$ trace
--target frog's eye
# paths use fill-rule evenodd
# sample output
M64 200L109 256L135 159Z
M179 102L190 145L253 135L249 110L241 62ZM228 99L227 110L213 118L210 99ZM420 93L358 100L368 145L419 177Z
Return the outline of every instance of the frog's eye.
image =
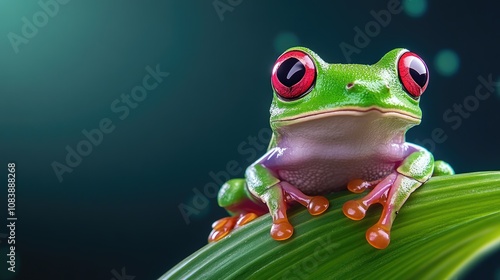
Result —
M410 52L405 52L400 58L398 64L398 70L399 78L404 88L412 97L417 98L422 95L426 88L428 84L429 78L429 74L428 69L425 63L419 56L414 53Z
M311 58L305 52L294 50L283 54L277 60L273 68L271 82L276 93L283 99L295 99L304 95L312 89L316 76L316 71L315 66Z

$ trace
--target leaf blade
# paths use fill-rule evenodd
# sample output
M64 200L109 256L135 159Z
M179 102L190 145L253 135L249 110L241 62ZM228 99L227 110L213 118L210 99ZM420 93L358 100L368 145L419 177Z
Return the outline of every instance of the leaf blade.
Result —
M361 196L344 192L331 195L331 209L319 217L312 217L302 208L295 209L290 216L290 221L295 227L295 233L291 240L280 242L274 241L269 235L271 221L268 214L236 231L226 238L216 243L205 246L164 274L160 279L212 278L217 279L276 279L285 277L303 279L323 277L336 278L352 278L356 277L385 278L448 278L463 272L466 268L489 249L500 245L500 172L479 172L449 176L434 177L414 193L403 207L393 227L391 244L386 250L377 250L368 245L364 236L366 231L378 218L380 208L369 211L363 221L351 221L341 214L341 205L346 201Z

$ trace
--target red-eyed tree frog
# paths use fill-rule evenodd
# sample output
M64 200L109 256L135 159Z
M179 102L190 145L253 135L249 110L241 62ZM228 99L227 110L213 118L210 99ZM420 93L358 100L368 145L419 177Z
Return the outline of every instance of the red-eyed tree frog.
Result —
M430 74L425 63L417 54L401 48L390 51L373 65L340 64L327 64L317 54L306 48L296 47L288 50L278 58L272 71L271 79L273 98L270 110L270 123L273 133L267 153L246 169L245 178L228 180L221 188L218 195L218 203L230 213L231 217L223 218L213 223L209 242L218 241L237 228L268 212L272 218L271 237L277 240L285 240L291 237L294 230L287 217L287 207L296 202L305 206L311 215L319 215L329 208L329 201L321 195L346 189L358 194L370 188L369 193L362 198L346 202L343 206L343 212L351 220L363 219L367 210L374 203L382 204L383 210L379 221L366 231L366 240L374 247L380 249L386 248L390 241L390 231L396 215L411 193L423 184L433 175L455 174L450 165L442 161L434 161L432 154L424 148L404 141L406 131L421 122L420 98L427 87Z

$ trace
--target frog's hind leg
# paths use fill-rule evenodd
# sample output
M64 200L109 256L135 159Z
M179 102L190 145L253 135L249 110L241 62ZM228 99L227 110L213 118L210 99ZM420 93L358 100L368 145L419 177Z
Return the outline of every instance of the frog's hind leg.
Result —
M432 176L452 175L455 174L454 169L447 163L443 161L439 160L434 162L434 168Z
M226 182L219 191L218 198L218 202L219 206L223 207L228 211L231 216L220 219L211 224L213 229L208 238L208 242L214 242L219 240L228 235L233 230L248 223L258 217L266 213L267 213L267 207L262 203L253 199L252 195L247 191L245 179L233 179Z

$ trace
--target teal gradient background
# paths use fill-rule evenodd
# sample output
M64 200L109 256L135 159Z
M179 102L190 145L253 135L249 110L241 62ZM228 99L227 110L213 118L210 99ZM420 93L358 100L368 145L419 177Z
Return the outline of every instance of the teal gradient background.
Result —
M270 72L277 55L297 43L312 49L328 62L348 63L339 46L343 41L354 46L355 26L362 28L374 18L369 12L386 9L387 1L358 1L338 3L295 1L243 1L219 17L211 1L72 1L59 6L59 11L25 44L21 44L17 54L8 38L10 31L21 36L24 16L32 21L34 14L42 10L38 1L0 1L0 182L6 182L7 163L13 161L17 166L16 275L4 271L6 239L0 239L0 279L110 279L123 268L137 279L155 279L181 260L205 244L212 221L226 215L214 198L186 223L179 209L180 204L193 205L194 189L202 191L207 183L214 182L209 173L225 170L228 162L234 159L242 169L256 157L238 150L238 146L252 137L268 126L269 106L271 99ZM392 17L390 23L371 39L368 45L350 57L353 63L372 64L394 47L405 47L419 54L427 63L431 73L430 84L422 99L423 123L408 132L407 139L413 141L429 138L435 128L441 128L447 135L446 142L434 146L435 157L450 162L458 173L500 169L500 115L500 89L493 93L455 129L443 117L443 113L473 95L480 75L500 80L498 45L498 5L490 1L479 0L470 3L453 1L428 1L424 14L418 17L404 11ZM65 173L59 181L51 165L54 161L64 164L68 145L74 149L85 137L81 131L96 129L103 118L109 118L115 127L70 173ZM143 83L147 65L171 73L122 120L110 107L112 102ZM500 276L497 252L472 269L468 277L479 273L491 278ZM459 60L457 72L440 74L438 54L445 49L454 50ZM5 222L7 183L5 183L0 202L1 224ZM7 232L3 225L0 234Z

